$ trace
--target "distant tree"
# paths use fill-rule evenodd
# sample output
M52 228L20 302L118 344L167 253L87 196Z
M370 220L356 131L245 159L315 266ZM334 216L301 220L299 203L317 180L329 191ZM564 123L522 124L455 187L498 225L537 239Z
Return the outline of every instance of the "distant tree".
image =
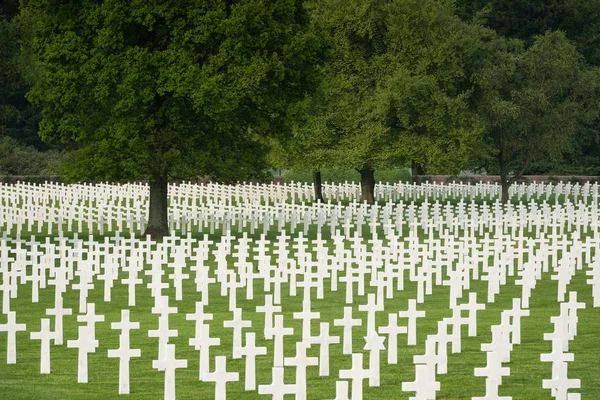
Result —
M583 57L562 32L548 32L544 35L536 37L533 44L527 49L520 40L498 38L490 48L490 57L477 76L480 89L476 101L484 129L484 136L489 150L481 153L491 155L491 167L499 171L502 188L502 201L507 203L509 186L521 177L535 160L556 160L569 149L571 137L581 124L597 117L598 70L586 68Z
M143 178L148 179L150 190L149 220L146 233L157 239L168 233L167 216L167 185L170 180L206 175L218 180L233 180L259 173L265 166L262 136L288 132L288 113L316 85L314 68L320 59L320 41L310 28L308 16L300 0L263 1L259 0L233 1L198 0L138 1L125 2L116 0L68 2L49 0L22 0L20 20L21 26L31 26L31 38L25 42L25 53L32 59L28 77L33 86L27 97L43 108L40 132L45 140L58 138L77 147L71 158L68 178L72 180L87 178L125 181Z
M44 151L40 151L32 146L23 143L9 136L0 136L0 175L19 176L41 176L58 175L61 161L64 157L64 154L52 149Z
M456 0L457 14L466 20L478 19L504 37L522 39L527 47L533 43L535 37L543 34L547 31L559 30L564 32L567 38L573 42L588 64L595 66L600 65L600 0ZM538 158L530 166L530 173L563 174L600 174L600 120L593 120L579 125L577 130L572 136L567 150L560 159L550 159Z
M4 1L0 8L0 137L9 137L15 139L24 146L33 146L40 150L46 150L48 146L43 143L38 135L38 124L41 117L39 108L35 107L29 103L25 97L27 86L23 77L20 47L19 43L22 33L18 26L13 23L13 18L18 12L18 0Z
M362 201L374 203L375 170L386 166L405 165L413 161L426 166L432 171L458 171L466 162L479 136L467 105L471 91L470 70L483 47L482 37L491 33L475 24L465 23L454 15L454 9L450 1L385 0L316 0L311 3L312 14L320 31L331 45L328 59L324 67L324 100L317 116L325 122L319 125L329 131L328 138L333 138L337 144L329 154L339 167L354 168L361 173Z
M315 201L324 202L323 196L321 170L325 168L335 167L339 163L333 150L336 145L336 136L325 126L326 120L320 113L324 106L324 101L323 97L326 83L322 81L320 87L298 107L290 135L281 137L273 144L270 159L277 168L286 169L292 169L300 171L308 171L312 172Z

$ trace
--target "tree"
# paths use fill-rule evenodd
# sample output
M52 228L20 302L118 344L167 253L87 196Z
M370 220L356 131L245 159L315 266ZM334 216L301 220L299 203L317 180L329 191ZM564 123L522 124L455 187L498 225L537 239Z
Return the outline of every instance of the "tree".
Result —
M280 138L272 144L271 161L277 168L292 169L303 171L311 171L312 173L315 201L323 202L321 170L325 168L336 164L335 155L332 150L335 146L335 138L325 125L326 119L318 113L324 107L323 98L325 82L322 83L312 95L307 97L298 109L295 116L291 134Z
M527 48L519 40L498 38L492 45L489 59L478 75L480 90L476 99L484 128L486 142L489 147L493 166L499 171L502 188L502 202L508 202L508 190L511 184L518 180L536 159L558 159L569 147L569 139L577 129L579 124L594 117L597 109L594 99L597 95L597 70L586 70L583 57L562 32L548 32L535 38L533 45Z
M508 38L515 38L523 40L526 47L530 46L536 37L548 31L562 30L568 39L573 42L588 64L595 66L600 65L600 0L530 0L526 1L514 0L458 0L456 4L460 16L468 20L475 18L482 20L499 34ZM569 145L561 160L538 158L529 169L530 173L541 174L578 174L595 175L600 174L600 121L592 120L578 126L577 132L573 134Z
M477 25L465 23L455 16L451 1L383 0L319 0L312 3L312 13L322 34L330 43L329 57L324 67L324 105L318 113L337 144L333 152L336 164L342 167L356 169L361 173L362 200L370 204L374 203L375 169L386 166L403 165L414 160L432 170L458 171L465 162L478 135L468 108L468 99L471 91L470 70L472 62L483 48L482 39L489 32Z
M77 147L70 160L68 179L148 180L150 189L149 219L146 233L157 239L167 234L167 184L171 180L206 174L217 180L231 180L259 173L264 166L264 146L259 138L277 132L284 134L289 130L287 117L297 102L316 85L315 65L320 58L320 41L310 29L308 17L300 0L263 1L259 0L233 1L195 0L139 1L123 2L118 0L69 2L50 0L23 0L20 18L21 25L32 27L31 39L25 42L25 53L32 59L28 77L32 84L29 99L43 107L40 133L45 140L58 138Z
M528 46L532 44L535 37L543 34L547 31L562 30L569 40L573 41L579 51L584 55L587 62L597 66L600 62L600 49L598 45L600 40L600 0L457 0L456 4L458 15L465 19L479 18L485 20L486 25L494 30L501 36L523 40Z
M49 147L41 141L37 133L38 129L38 123L41 117L39 109L33 106L26 100L25 96L27 89L21 70L21 56L19 42L22 34L18 26L12 22L18 11L18 1L5 1L0 8L0 138L6 143L17 146L32 146L39 150L45 150ZM15 139L18 143L5 138Z

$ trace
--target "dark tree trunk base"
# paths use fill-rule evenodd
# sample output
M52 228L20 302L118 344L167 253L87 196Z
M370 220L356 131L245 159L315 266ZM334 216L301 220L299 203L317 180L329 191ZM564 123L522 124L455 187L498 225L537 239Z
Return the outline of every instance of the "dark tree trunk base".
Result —
M502 204L507 204L509 201L509 191L510 183L503 179L501 179L501 200Z
M168 183L166 178L162 177L153 177L149 184L150 192L149 215L147 228L146 229L144 235L150 235L153 240L157 240L161 239L165 236L169 235L168 218Z
M420 177L424 175L425 175L424 171L421 165L422 164L416 163L418 162L413 161L411 167L411 175L412 183L420 183L421 178Z
M164 229L160 227L152 226L148 226L144 232L144 236L150 235L150 237L154 240L159 240L163 238L164 237L169 235L168 227Z
M321 173L319 170L315 170L314 172L313 170L313 179L314 189L315 201L318 202L324 202L322 192L322 184Z
M360 172L361 176L361 202L366 203L371 205L375 203L374 192L375 185L374 172L372 168L368 167L364 167Z

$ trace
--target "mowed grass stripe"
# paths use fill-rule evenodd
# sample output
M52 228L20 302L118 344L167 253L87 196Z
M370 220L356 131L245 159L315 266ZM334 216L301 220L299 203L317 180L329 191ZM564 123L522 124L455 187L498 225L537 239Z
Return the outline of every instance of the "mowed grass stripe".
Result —
M41 290L40 303L32 305L30 284L20 285L18 298L11 300L12 309L17 311L17 322L27 324L27 332L17 333L17 365L6 365L6 334L0 334L0 398L94 399L124 398L118 395L118 359L107 358L107 350L117 348L119 330L110 330L110 323L120 321L120 309L127 309L127 286L115 282L110 303L103 302L103 283L96 280L94 290L88 295L88 302L96 302L96 313L105 316L105 321L97 325L97 335L100 345L95 354L89 354L89 384L77 384L77 350L52 345L52 372L49 376L39 375L39 341L29 339L29 332L38 331L46 308L54 308L54 287ZM542 380L551 378L551 363L541 363L538 355L551 351L551 343L543 340L543 334L554 330L549 317L559 315L559 304L556 300L556 281L550 280L550 274L545 274L533 292L530 303L531 316L522 319L522 344L514 346L510 361L511 376L504 378L500 393L518 398L550 398L550 391L542 388ZM491 325L500 324L500 311L512 308L512 298L521 296L521 289L510 276L495 301L478 313L478 337L468 338L463 326L462 352L448 356L448 374L436 376L442 386L437 398L466 398L485 395L485 378L473 377L473 368L486 366L486 354L480 351L480 344L491 340ZM427 317L418 319L418 346L405 346L406 335L399 335L398 365L388 365L385 351L381 356L381 386L373 389L365 383L364 398L407 398L413 394L401 392L401 383L414 380L413 354L423 354L426 335L437 333L437 321L452 315L448 306L448 286L435 286L433 295L426 296L425 301L419 308L426 311ZM140 322L142 329L131 331L131 347L142 349L142 358L131 360L131 398L148 399L162 396L164 374L152 369L152 361L157 355L157 339L147 337L147 331L158 327L158 317L150 312L154 302L145 286L150 278L140 273L145 283L137 288L137 304L131 313L131 320ZM586 301L587 308L579 311L578 336L568 344L575 355L575 362L569 364L569 377L582 379L582 398L600 398L600 380L594 371L598 364L597 334L600 322L598 309L592 308L591 286L585 283L584 270L577 272L567 290L577 290L580 301ZM177 392L179 397L214 397L214 383L198 382L198 352L188 345L188 339L194 335L194 321L185 321L185 314L194 312L195 302L200 300L191 277L184 284L184 301L174 301L174 288L165 291L171 298L170 305L179 307L178 314L170 316L170 328L179 330L179 336L170 340L177 347L177 358L188 359L188 369L177 370ZM211 323L211 336L221 338L221 346L211 348L211 370L216 355L228 355L228 371L240 371L240 382L227 384L229 397L266 398L254 392L244 392L244 360L231 360L232 329L223 328L222 322L233 318L228 309L229 298L220 296L220 285L210 285L210 303L205 309L215 315ZM263 340L263 314L255 313L255 306L264 304L263 281L257 278L254 288L255 300L244 300L245 289L238 289L238 306L244 310L243 318L252 320L252 331L257 332L257 346L268 346L269 355L257 358L256 373L258 384L271 383L272 342ZM331 346L329 377L318 377L318 367L308 367L308 399L334 398L339 369L351 368L350 356L341 354L341 344ZM338 292L326 291L324 300L317 300L313 289L312 310L321 312L321 321L330 321L330 334L342 337L342 329L333 325L333 320L342 317L345 304L345 284L340 284ZM294 327L294 336L284 338L286 356L295 356L295 342L301 339L301 321L292 319L292 314L302 310L303 289L299 288L297 297L289 297L288 285L282 285L282 304L286 327ZM377 326L387 325L387 313L406 309L408 298L416 298L416 284L409 281L406 273L405 291L394 293L394 298L385 300L385 311L377 313ZM363 326L354 329L354 352L363 352L366 313L358 311L358 305L366 303L368 293L375 293L374 289L368 287L364 296L359 297L355 285L353 317L363 319ZM74 315L65 317L64 340L77 339L77 323ZM64 295L65 305L78 314L79 291L69 289ZM478 302L486 300L487 281L471 281L471 291L478 291ZM286 370L286 382L294 383L294 369ZM312 321L312 335L319 334L318 321ZM319 356L318 346L312 346L307 355ZM369 357L365 353L365 367Z

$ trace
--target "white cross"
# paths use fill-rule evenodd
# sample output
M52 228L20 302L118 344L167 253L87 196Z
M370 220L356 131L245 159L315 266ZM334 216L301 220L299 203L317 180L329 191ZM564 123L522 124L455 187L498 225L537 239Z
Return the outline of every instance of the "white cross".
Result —
M56 334L50 330L50 319L46 318L41 318L41 332L30 332L30 339L41 340L40 372L42 374L49 374L51 370L50 365L50 341L56 338Z
M425 317L426 314L425 311L417 311L416 306L417 301L414 299L408 299L408 309L405 311L399 311L398 315L402 318L408 318L407 333L408 331L407 340L407 345L416 345L416 322L417 318L421 317Z
M195 302L195 312L186 314L186 320L191 320L195 321L195 337L201 337L201 331L205 321L213 320L213 313L206 313L204 310L205 305L204 302Z
M343 354L352 354L352 337L352 327L362 325L362 319L352 319L352 307L344 307L344 317L341 319L334 319L334 326L343 326Z
M245 391L255 390L256 386L255 371L255 360L256 356L261 355L267 355L267 347L256 347L255 342L255 332L246 332L246 344L240 350L240 354L246 357L245 366Z
M369 368L370 372L369 381L369 386L380 386L380 352L385 349L384 343L385 337L377 335L376 331L371 331L368 337L363 337L366 343L363 349L365 350L369 350Z
M175 357L175 344L166 344L164 358L157 360L153 360L152 364L153 368L165 372L164 393L164 400L175 400L176 396L175 377L175 371L179 368L187 368L187 360L177 360Z
M487 359L487 366L484 368L474 368L474 376L479 376L486 377L486 395L483 397L475 397L472 399L487 400L495 399L500 400L510 400L512 397L500 397L498 394L498 389L502 382L502 376L510 376L510 368L506 367L502 367L501 355L493 350L486 353Z
M130 390L129 379L129 363L131 358L141 356L141 349L130 349L130 331L134 329L139 329L140 325L139 322L130 322L130 310L121 310L121 321L111 323L111 329L118 329L122 331L119 337L119 349L108 349L108 357L113 358L119 358L119 394L129 394Z
M86 323L92 338L95 338L95 324L98 322L104 322L105 319L103 315L95 315L95 303L87 303L87 313L84 315L77 316L77 321Z
M302 319L302 340L309 340L311 333L311 319L320 319L320 312L311 312L311 304L310 299L303 301L303 312L293 312L293 319Z
M90 331L89 326L78 326L78 340L67 340L67 348L78 348L78 383L88 383L88 353L94 353L99 344Z
M16 348L16 333L22 331L26 331L26 324L20 324L16 323L16 312L10 310L7 315L7 322L4 324L0 324L0 332L7 332L7 364L15 364L17 359Z
M67 308L63 308L63 299L61 294L58 294L55 299L55 308L51 309L46 309L46 315L55 315L55 336L54 343L57 345L63 345L63 317L65 316L72 315L72 309Z
M485 304L481 303L477 303L477 293L472 291L469 295L469 303L459 305L458 307L461 311L466 310L468 311L468 315L467 319L468 323L468 336L470 337L477 336L477 310L485 310Z
M329 376L329 345L334 344L339 344L340 340L339 336L329 336L329 323L325 322L320 322L320 334L317 336L313 336L309 339L311 344L320 344L319 367L319 376Z
M242 328L249 328L252 326L252 322L249 320L243 320L242 315L242 309L236 307L233 311L233 320L223 321L223 326L226 328L233 328L233 358L237 359L241 358L240 350L242 346Z
M204 372L209 372L210 352L210 347L220 345L220 338L210 338L210 325L206 324L202 324L202 329L201 336L194 337L189 339L189 345L194 346L195 350L199 350L199 379L202 380Z
M265 339L272 339L273 335L273 313L277 312L281 312L281 306L277 305L273 305L273 295L265 295L265 305L256 307L256 312L260 312L265 313L265 317L264 336Z
M203 380L207 382L215 382L215 400L226 400L226 386L227 382L235 382L239 381L239 372L227 372L226 367L226 356L217 356L215 359L215 372L205 372Z
M126 284L128 287L128 306L133 308L136 304L136 285L143 283L143 280L137 276L139 271L138 262L138 255L133 256L132 254L129 267L127 267L128 277L121 280L121 284Z
M352 353L352 368L347 370L339 370L339 377L343 379L350 379L352 382L352 400L362 400L363 390L363 385L362 380L370 378L371 373L370 369L363 368L363 353Z
M258 390L258 394L263 394L272 395L272 400L284 400L284 395L289 394L297 394L296 384L284 384L284 368L276 366L272 368L272 384L263 384L259 385Z
M306 370L308 366L318 366L318 357L307 357L306 352L309 344L305 342L296 342L296 353L295 357L286 357L284 360L284 366L292 366L296 367L296 399L301 400L306 399Z
M521 340L521 325L520 323L521 317L530 316L530 311L525 309L521 309L521 298L513 298L513 306L512 310L509 310L508 313L512 321L510 325L511 343L514 344L520 344Z
M428 340L433 340L437 345L437 374L447 374L447 344L450 342L454 342L455 338L451 335L448 334L448 325L445 318L444 320L438 322L438 331L436 334L428 336Z
M577 321L578 323L577 310L579 309L583 309L586 307L586 303L577 301L577 291L569 291L569 301L566 303L567 305L568 331L569 335L573 339L577 334Z
M376 297L375 299L375 294L370 293L368 296L368 300L367 304L359 305L358 309L361 311L367 312L367 335L369 335L376 330L375 325L375 313L384 309L382 304L377 304Z
M273 330L274 348L274 366L279 367L283 366L283 361L284 356L283 349L283 340L284 336L293 335L294 329L292 328L285 328L283 324L284 315L275 315L275 322Z
M407 392L415 392L415 396L410 398L415 400L436 399L436 392L440 390L440 382L435 380L435 366L427 364L415 364L415 380L411 382L402 382L402 391Z
M384 333L388 335L388 364L397 364L397 338L398 334L407 334L407 326L398 326L397 321L398 315L395 313L389 313L388 316L388 325L386 326L379 327L378 330L380 333Z
M468 319L461 316L462 311L458 306L452 307L452 316L444 318L443 320L448 326L452 326L452 334L449 336L451 340L452 346L452 353L461 353L462 325L468 324Z
M348 392L349 388L348 385L348 381L336 381L336 396L334 400L350 400L350 398Z
M164 356L164 352L168 343L170 338L178 336L178 330L174 329L169 329L169 314L161 314L158 319L158 328L154 330L148 330L148 337L153 337L158 338L159 342L158 355L158 359L161 360Z

